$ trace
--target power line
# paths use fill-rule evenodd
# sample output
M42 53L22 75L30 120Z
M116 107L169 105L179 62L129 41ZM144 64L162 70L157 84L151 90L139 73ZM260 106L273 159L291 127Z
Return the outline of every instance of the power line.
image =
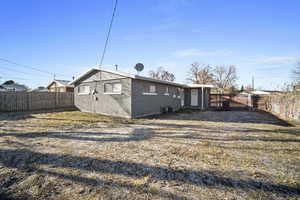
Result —
M44 70L38 69L38 68L27 65L22 64L18 63L15 62L7 59L1 58L0 57L0 61L15 65L25 68L37 71L43 73L49 74L52 75L57 74L55 75L65 76L65 75L54 73Z
M0 69L2 69L13 72L25 74L34 76L35 74L27 72L20 71L13 69L12 69L8 67L0 66ZM43 75L43 76L47 77L45 76L50 77L47 75Z
M115 17L116 10L117 8L118 0L115 0L115 4L112 16L110 23L109 28L106 39L104 47L102 54L101 60L100 62L100 66L102 65L106 51L107 45L108 45L108 41L110 36L111 31L113 22Z
M25 68L28 68L32 70L38 71L40 72L49 74L53 75L53 73L46 71L35 68L27 65L20 64L10 60L2 58L0 58L1 61L12 64Z

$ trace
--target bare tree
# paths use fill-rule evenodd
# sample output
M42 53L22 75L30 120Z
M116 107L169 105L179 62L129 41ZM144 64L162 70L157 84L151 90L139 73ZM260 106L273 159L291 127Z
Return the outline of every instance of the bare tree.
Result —
M233 86L234 86L237 79L237 75L236 68L234 65L231 65L227 67L223 65L219 66L214 67L213 72L213 77L214 83L221 91L222 92L229 89Z
M202 65L197 62L193 62L195 63L191 64L191 68L190 68L187 80L195 84L209 84L213 83L213 76L211 67L208 65Z
M295 84L296 83L290 82L285 82L283 83L278 85L277 88L279 91L288 92L292 92L294 88Z
M162 67L160 67L155 71L153 70L149 71L149 76L152 78L160 80L168 81L173 82L175 79L175 77L173 73L169 72Z
M296 82L300 82L300 61L298 61L296 65L294 70L292 71L293 77L294 78Z

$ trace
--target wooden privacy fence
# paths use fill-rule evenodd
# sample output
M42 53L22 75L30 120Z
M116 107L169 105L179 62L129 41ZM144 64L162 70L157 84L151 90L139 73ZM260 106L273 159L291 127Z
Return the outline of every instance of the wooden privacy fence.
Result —
M74 93L70 92L0 92L0 112L15 112L24 111L45 110L49 109L70 108L74 108Z
M244 110L255 109L256 107L257 98L253 95L241 94L210 94L210 108L217 109L236 110Z

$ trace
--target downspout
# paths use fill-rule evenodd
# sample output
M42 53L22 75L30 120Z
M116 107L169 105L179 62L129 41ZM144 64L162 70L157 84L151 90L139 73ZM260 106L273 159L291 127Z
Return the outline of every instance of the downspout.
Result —
M202 89L201 95L202 99L202 103L201 101L202 105L202 111L204 108L204 95L203 94L204 90L202 85L201 89Z

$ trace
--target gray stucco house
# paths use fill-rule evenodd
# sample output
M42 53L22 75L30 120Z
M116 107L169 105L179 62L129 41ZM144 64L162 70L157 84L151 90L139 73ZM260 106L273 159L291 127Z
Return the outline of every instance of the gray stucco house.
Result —
M160 114L164 112L175 111L183 107L203 109L208 108L209 104L209 97L211 85L188 85L158 80L146 77L106 69L98 67L95 67L73 80L70 84L74 85L74 96L75 106L80 110L84 112L92 112L107 115L131 118L138 118L153 115Z

